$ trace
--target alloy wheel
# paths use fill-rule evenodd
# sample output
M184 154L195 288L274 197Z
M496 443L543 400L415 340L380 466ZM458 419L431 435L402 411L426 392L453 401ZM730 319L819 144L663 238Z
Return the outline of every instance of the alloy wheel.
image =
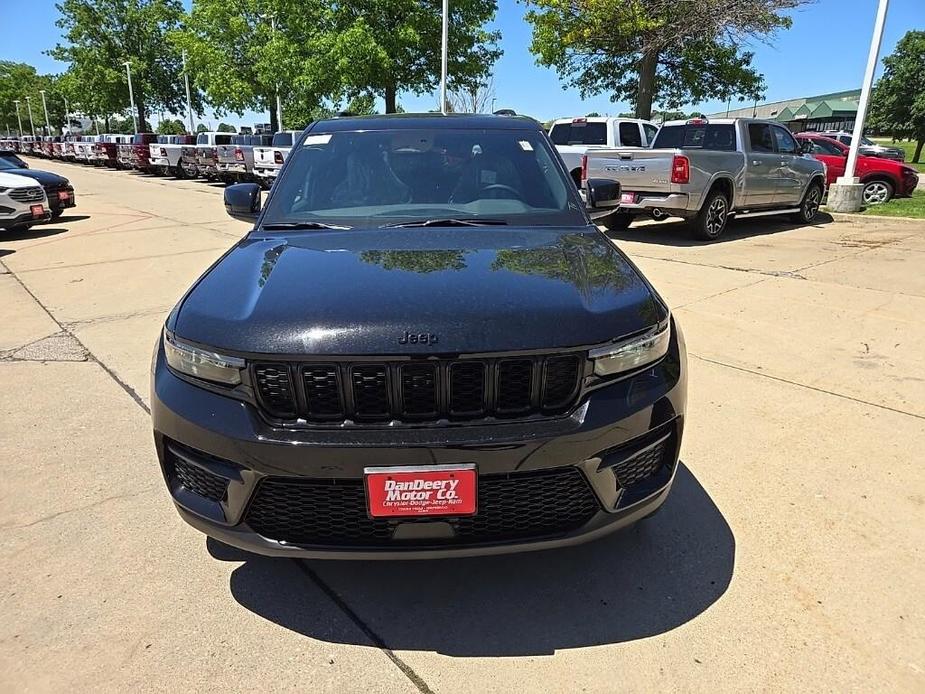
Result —
M721 196L717 196L711 203L708 209L705 226L707 231L710 236L716 236L720 234L725 227L727 215L727 204L725 198Z
M882 204L888 201L890 196L890 191L886 183L875 181L866 185L863 191L863 200L865 204L870 205Z
M807 197L804 206L804 217L807 221L811 221L815 216L820 206L821 194L820 190L816 185L807 193Z

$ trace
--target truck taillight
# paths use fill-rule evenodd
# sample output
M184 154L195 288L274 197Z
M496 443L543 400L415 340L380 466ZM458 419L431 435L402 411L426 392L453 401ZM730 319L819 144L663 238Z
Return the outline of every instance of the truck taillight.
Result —
M239 148L236 148L234 154L235 160L240 162L244 162L244 157L243 150Z
M274 161L276 164L280 164L280 165L284 163L283 154L279 151L275 151L274 154Z
M587 155L581 155L581 178L582 186L586 180L587 182L588 176L588 159Z
M680 155L675 155L673 158L671 172L671 183L680 184L685 184L689 183L690 177L690 163L687 157Z

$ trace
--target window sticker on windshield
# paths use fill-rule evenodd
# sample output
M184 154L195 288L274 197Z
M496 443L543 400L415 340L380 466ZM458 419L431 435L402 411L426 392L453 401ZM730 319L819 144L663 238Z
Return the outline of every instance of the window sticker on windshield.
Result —
M518 141L520 146L522 150L527 151L533 151L533 148L530 142L523 140L519 140L521 141Z
M308 135L305 139L303 143L304 146L321 145L327 144L330 140L333 134L329 133L328 134Z

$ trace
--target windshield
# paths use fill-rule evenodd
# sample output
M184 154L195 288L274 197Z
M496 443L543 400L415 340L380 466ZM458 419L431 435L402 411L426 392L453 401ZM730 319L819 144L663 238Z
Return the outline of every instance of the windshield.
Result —
M320 222L339 225L376 227L413 220L452 219L476 220L483 218L497 224L583 225L586 220L571 193L570 183L557 165L554 154L539 130L417 130L353 131L307 135L303 143L294 149L268 203L263 223Z

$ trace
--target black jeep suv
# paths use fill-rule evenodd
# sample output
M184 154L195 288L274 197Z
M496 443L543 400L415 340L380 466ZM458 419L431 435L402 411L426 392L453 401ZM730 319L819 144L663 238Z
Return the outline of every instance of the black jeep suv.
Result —
M225 205L231 216L254 222L254 228L198 280L169 315L153 359L152 418L163 478L183 519L224 543L267 555L312 557L416 557L497 553L559 546L597 537L650 515L666 500L677 466L686 396L686 360L682 336L666 305L634 265L592 223L579 192L538 123L521 117L428 114L335 119L312 124L297 141L264 207L256 184L227 187ZM619 185L592 178L585 193L592 212L608 212L619 203Z

